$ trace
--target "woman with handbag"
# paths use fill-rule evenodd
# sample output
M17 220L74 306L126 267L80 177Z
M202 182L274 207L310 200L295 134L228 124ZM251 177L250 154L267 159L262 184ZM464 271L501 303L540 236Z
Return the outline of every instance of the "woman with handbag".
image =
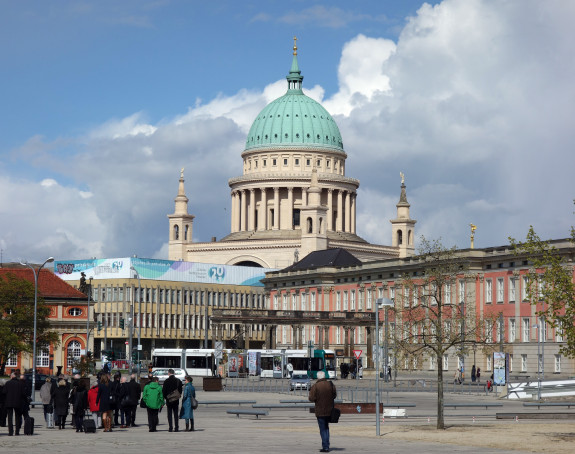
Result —
M179 418L185 420L186 431L194 431L194 414L193 410L197 407L197 402L195 399L196 395L195 388L192 384L193 380L191 376L185 376L185 383L183 393L182 404L180 412Z

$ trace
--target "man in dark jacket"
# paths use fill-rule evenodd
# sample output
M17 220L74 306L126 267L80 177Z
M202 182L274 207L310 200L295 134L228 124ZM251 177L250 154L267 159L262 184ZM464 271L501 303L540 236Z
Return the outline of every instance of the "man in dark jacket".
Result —
M22 410L27 399L24 382L20 378L20 372L13 372L11 375L11 379L4 384L3 392L5 396L5 401L4 403L8 418L9 435L14 436L14 417L16 428L15 435L19 435L22 423Z
M113 427L120 425L118 420L120 413L120 385L121 373L117 371L114 376L113 380L110 385L110 392L113 397L111 401L111 408L113 411L114 418L113 421Z
M179 407L179 399L182 393L182 382L174 376L174 369L169 369L168 373L169 377L164 382L162 390L163 396L166 402L167 412L169 427L169 432L173 431L178 432L179 430L179 415L178 411ZM172 415L175 421L173 425L172 419Z
M317 374L318 381L311 387L309 395L309 400L315 403L315 413L318 423L322 444L322 448L319 452L329 452L330 444L329 423L331 412L334 406L334 401L337 395L335 387L332 382L325 379L325 372L319 371Z
M130 424L132 427L136 427L135 421L137 408L141 397L141 389L140 385L136 380L136 374L131 374L131 380L127 383L128 387L128 393L130 397Z

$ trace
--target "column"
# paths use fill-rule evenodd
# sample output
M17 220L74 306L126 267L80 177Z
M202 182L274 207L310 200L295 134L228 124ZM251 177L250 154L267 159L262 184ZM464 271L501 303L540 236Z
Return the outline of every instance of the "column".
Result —
M344 231L347 232L351 232L351 201L350 203L351 196L350 192L346 192L345 197L345 222Z
M278 326L276 325L272 325L271 328L271 332L270 336L271 342L271 349L276 349L277 347L277 336Z
M337 199L337 212L336 227L336 231L341 232L343 229L343 192L342 190L338 190Z
M349 346L349 327L344 327L344 356L351 356L351 352Z
M280 210L279 191L278 187L274 188L274 211L273 226L273 230L278 230L279 228L280 216L279 218Z
M328 326L324 328L324 349L329 349L329 326Z
M350 233L356 234L356 200L357 194L354 192L351 197L351 223L350 228L351 226Z
M301 325L299 325L298 328L298 348L300 349L305 348L301 345L303 345L302 339L302 335L304 327Z
M265 347L263 348L268 349L272 349L271 344L271 326L269 325L265 325Z
M244 347L246 350L250 348L249 346L251 334L251 324L245 324L244 327Z
M319 350L324 349L323 343L324 333L324 327L320 325L321 326L318 326L319 345Z
M248 229L250 231L255 230L255 215L256 211L255 200L255 189L250 189L250 199L249 208Z
M333 231L333 189L329 187L328 191L327 206L328 206L327 217L327 226L326 231Z
M258 226L258 230L267 230L267 192L266 188L261 188L261 193L260 217L260 218Z
M231 233L235 233L235 216L236 200L236 196L235 191L232 191L231 194Z
M294 226L293 225L293 187L289 187L291 188L288 188L288 211L287 228L288 230L292 230Z
M246 231L247 227L246 222L247 209L246 196L246 190L241 189L241 203L240 224L240 230L242 231Z
M375 363L374 362L372 352L373 354L373 349L369 347L374 345L373 334L376 331L371 329L371 327L366 327L367 334L366 349L367 363L366 367L375 367Z

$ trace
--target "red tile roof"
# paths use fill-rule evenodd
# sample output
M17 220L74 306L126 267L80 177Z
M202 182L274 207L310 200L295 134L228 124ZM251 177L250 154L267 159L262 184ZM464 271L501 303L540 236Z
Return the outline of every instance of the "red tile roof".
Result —
M87 299L86 295L79 291L57 276L55 276L50 270L42 269L38 278L38 294L45 298L72 299ZM34 284L34 275L31 269L27 268L0 268L0 276L4 276L8 274L13 274L16 278L26 280Z

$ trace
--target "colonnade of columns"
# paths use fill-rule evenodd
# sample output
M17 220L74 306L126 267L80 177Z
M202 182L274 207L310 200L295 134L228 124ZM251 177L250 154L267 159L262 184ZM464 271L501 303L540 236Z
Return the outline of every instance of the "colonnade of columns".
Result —
M293 229L294 195L294 190L301 191L301 206L305 207L307 203L307 187L291 187L281 188L275 187L273 188L256 188L233 190L231 194L232 199L231 208L231 232L262 230L280 230L280 224L285 229ZM342 189L325 188L321 191L327 194L327 230L352 233L356 234L356 192ZM287 197L280 199L280 189L287 191ZM336 193L335 211L334 208L334 192ZM273 191L273 198L267 193ZM286 219L280 217L281 212Z

